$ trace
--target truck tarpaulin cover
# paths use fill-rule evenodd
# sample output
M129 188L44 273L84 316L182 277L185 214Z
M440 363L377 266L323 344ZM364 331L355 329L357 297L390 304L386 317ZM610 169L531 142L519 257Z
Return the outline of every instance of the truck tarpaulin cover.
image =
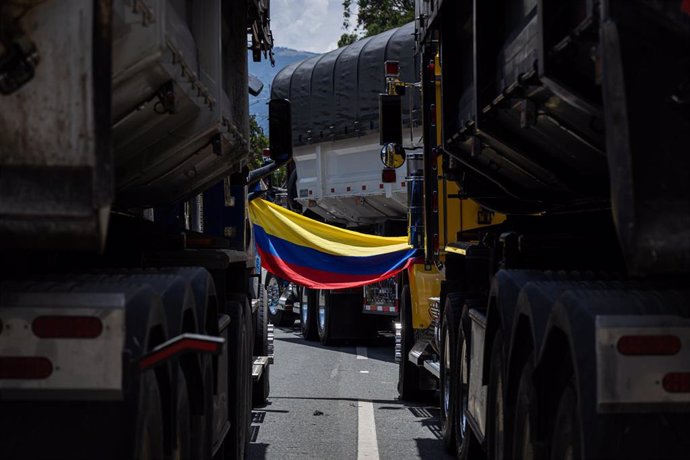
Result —
M255 242L261 259L262 266L275 275L310 288L323 289L336 289L361 286L383 280L403 270L411 263L416 252L407 242L407 237L384 237L364 234L331 226L308 218L261 199L250 201L249 214L253 225Z

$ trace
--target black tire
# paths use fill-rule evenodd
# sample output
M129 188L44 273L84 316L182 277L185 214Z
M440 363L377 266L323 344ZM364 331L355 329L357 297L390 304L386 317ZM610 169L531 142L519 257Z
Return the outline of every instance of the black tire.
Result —
M317 290L317 297L317 326L319 339L322 345L331 345L333 342L331 331L331 315L330 308L331 310L330 291L328 290Z
M416 401L421 399L422 393L419 383L420 379L419 370L415 365L408 360L408 354L414 344L414 331L412 321L412 305L409 286L405 285L402 289L400 298L401 338L401 358L399 364L399 373L398 388L399 398L406 401Z
M193 458L210 458L213 441L213 416L214 374L210 360L210 359L203 363L202 368L202 383L203 393L202 397L203 413L193 413L192 424L192 432Z
M254 356L268 356L268 310L261 296L255 317L254 338ZM270 374L269 372L270 366L265 367L259 380L252 383L252 403L255 407L264 405L270 393Z
M264 297L264 286L260 283L258 283L258 294L257 292L258 305L257 310L253 316L255 321L254 330L254 339L253 352L255 356L264 356L268 354L268 309Z
M455 409L452 415L453 422L455 426L455 435L457 458L461 460L479 458L479 446L470 427L465 415L468 411L469 391L470 365L470 349L469 344L471 343L468 310L465 308L462 313L458 329L456 344L456 351L455 355L456 363L454 367L456 369L455 388Z
M300 315L300 324L302 334L305 340L314 341L319 339L317 321L318 312L317 305L317 297L318 291L304 287L302 289L302 297Z
M457 381L455 374L456 348L459 320L462 311L463 301L463 296L457 293L450 293L446 298L441 325L441 341L440 345L441 357L440 382L439 380L440 412L442 437L446 451L452 454L456 454L455 427L453 421L453 415L457 407L456 401Z
M278 301L281 295L280 280L270 273L268 273L265 280L265 287L264 291L265 295L265 303L268 313L267 311L269 321L276 326L284 326L284 311L278 308Z
M176 455L173 457L178 460L193 460L191 438L191 411L188 388L183 372L178 369L176 407L175 418L176 422L175 431L175 447Z
M496 460L501 460L505 459L506 437L505 394L504 390L505 376L504 377L503 338L502 333L499 329L495 334L492 344L488 392L487 399L487 453L488 458Z
M224 448L224 459L244 459L249 440L249 429L251 413L249 400L250 396L249 392L251 388L251 357L249 345L251 336L248 326L246 303L234 301L229 301L227 305L227 312L230 317L230 322L228 334L228 397L229 421L231 426L226 438Z
M550 445L551 450L550 455L550 460L580 460L582 457L581 444L581 438L579 410L577 403L577 395L572 382L563 389L556 414L554 428L552 434Z
M163 423L161 398L154 371L150 370L143 373L140 378L140 383L138 409L137 413L135 450L133 458L136 460L158 460L164 457Z
M537 394L533 381L534 364L530 355L523 366L519 380L515 406L515 414L512 432L513 442L512 457L527 460L539 458L538 447L535 436L538 420Z

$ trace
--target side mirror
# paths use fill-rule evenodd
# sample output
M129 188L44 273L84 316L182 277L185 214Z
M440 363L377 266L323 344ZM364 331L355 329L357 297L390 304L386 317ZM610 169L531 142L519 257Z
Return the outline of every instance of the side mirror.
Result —
M402 104L401 97L397 95L380 94L379 97L379 117L380 145L391 143L402 144Z
M257 77L249 73L248 84L248 89L250 94L255 97L259 95L263 89L264 85L262 81Z
M387 143L382 147L381 152L381 160L384 165L388 168L399 168L405 163L406 153L404 149L400 144L392 143Z
M292 135L291 112L290 101L286 99L273 99L269 101L269 136L270 158L279 164L288 161L292 156Z

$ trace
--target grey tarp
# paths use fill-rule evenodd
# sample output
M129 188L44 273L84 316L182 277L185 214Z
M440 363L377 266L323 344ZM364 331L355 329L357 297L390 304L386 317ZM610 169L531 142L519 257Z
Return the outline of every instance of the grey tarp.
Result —
M273 80L271 98L289 98L292 104L293 142L297 145L358 136L378 128L378 94L385 92L384 60L400 60L402 82L412 83L419 80L419 68L414 55L414 22L403 26L372 37L365 38L345 47L289 65L280 71ZM412 100L414 116L419 119L419 95L411 89L407 90L412 93L411 100L409 94L403 98L403 111L406 124L409 117L409 107Z

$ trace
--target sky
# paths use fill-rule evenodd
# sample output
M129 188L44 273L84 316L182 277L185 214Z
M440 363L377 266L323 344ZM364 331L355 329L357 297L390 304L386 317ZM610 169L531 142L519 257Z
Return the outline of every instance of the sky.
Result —
M320 53L330 51L337 48L337 41L344 32L342 25L342 0L271 0L271 28L273 33L275 46L284 47L305 51Z

